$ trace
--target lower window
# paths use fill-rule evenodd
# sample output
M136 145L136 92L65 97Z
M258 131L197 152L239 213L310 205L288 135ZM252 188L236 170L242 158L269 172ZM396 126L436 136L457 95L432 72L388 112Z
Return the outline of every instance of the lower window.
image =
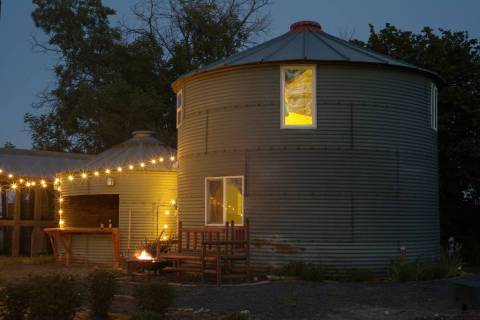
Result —
M244 180L243 176L230 176L226 177L210 177L206 178L205 195L206 225L223 225L226 221L230 222L232 221L237 225L243 225L244 209Z

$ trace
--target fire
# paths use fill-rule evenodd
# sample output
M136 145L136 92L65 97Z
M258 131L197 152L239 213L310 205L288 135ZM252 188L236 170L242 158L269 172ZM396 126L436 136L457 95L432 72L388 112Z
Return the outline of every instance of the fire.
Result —
M136 258L140 260L153 260L153 258L146 250L142 250L140 254L141 255L137 255Z

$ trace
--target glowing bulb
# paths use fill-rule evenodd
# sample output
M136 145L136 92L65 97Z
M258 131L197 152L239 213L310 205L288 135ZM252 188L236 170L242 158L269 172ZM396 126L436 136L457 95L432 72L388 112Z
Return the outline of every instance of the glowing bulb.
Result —
M152 159L151 162L152 164L156 164L156 160L154 159Z
M158 159L160 160L158 161L163 162L164 160L164 158L162 157Z
M168 224L164 224L163 228L166 229L168 229Z
M71 175L69 175L68 178L69 181L73 181L74 179L75 178Z
M17 185L16 184L12 184L11 187L12 189L16 189L17 187Z
M42 184L46 184L46 181L42 179L40 182Z
M33 180L31 183L32 186L35 186L36 184L35 180L34 182Z
M105 172L106 174L110 174L111 172L111 170L110 169L106 169Z
M140 163L140 167L144 168L145 167L145 163L141 162L143 163Z
M46 184L42 184L42 187L45 188L48 186Z
M166 210L165 213L165 215L170 215L170 211L168 210Z
M171 200L171 204L173 207L176 203L176 200L174 199Z
M54 181L54 185L56 185L60 183L60 179L58 178L57 177Z
M0 168L0 175L3 171L2 168L1 170Z
M8 177L8 178L12 179L10 178L13 178L13 174L9 174Z
M26 184L27 187L30 187L31 185L30 181L29 183L28 181Z
M63 214L63 210L61 208L58 212L59 214Z
M24 181L24 179L20 179L19 182L19 183L23 183Z
M84 180L85 179L87 178L87 174L86 173L82 173L81 176Z
M162 240L167 240L168 239L167 236L163 235L165 236L162 236Z
M175 159L174 155L173 157L172 155L170 158L170 161L174 161Z
M63 219L59 219L59 224L60 228L64 228L63 227L65 223Z
M94 174L95 176L99 176L99 172L97 171L95 171Z
M122 172L120 171L124 170L120 167L118 167L117 170L118 172Z
M129 170L133 170L134 168L134 166L132 165L130 165L128 166Z
M58 187L57 190L60 191L63 189L60 187Z
M65 200L63 198L59 198L59 202L61 203Z

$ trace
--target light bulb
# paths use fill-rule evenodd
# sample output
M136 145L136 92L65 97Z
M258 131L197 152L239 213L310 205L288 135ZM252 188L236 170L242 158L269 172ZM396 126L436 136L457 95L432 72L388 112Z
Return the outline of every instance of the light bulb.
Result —
M168 229L168 224L164 224L163 228L166 229Z
M152 159L151 162L152 164L156 164L156 160L154 159Z
M160 160L158 161L163 162L164 160L164 158L162 157L158 159Z
M174 155L173 157L172 155L170 158L170 161L174 161L175 159Z
M120 172L122 172L123 168L122 170L122 167L117 167L117 171Z
M95 176L99 176L99 172L97 171L95 171L94 174Z
M31 183L32 186L35 186L36 184L35 180L34 182L33 180Z
M168 210L166 210L165 213L165 215L170 215L170 211Z
M16 184L12 184L11 187L12 189L16 189L17 187L17 185Z
M71 175L69 175L68 178L69 181L73 181L74 179L75 178Z
M105 172L106 174L110 174L111 173L110 169L106 169Z
M133 170L134 168L134 166L132 165L130 165L128 166L129 170Z
M42 184L46 184L46 181L42 179L40 182Z
M63 210L61 208L58 212L59 214L63 214Z
M141 162L143 163L140 163L140 167L144 168L145 167L145 163Z
M87 174L86 173L82 173L81 176L84 180L85 179L87 178Z
M12 179L13 178L13 174L9 174L8 177L8 178Z

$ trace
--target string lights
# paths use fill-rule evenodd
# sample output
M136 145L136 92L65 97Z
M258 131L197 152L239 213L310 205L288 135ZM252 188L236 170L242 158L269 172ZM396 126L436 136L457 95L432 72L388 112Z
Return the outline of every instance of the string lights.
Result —
M143 161L137 164L129 164L125 167L119 166L113 169L107 168L90 172L83 171L79 172L72 172L68 173L67 178L68 181L73 182L77 179L85 180L91 177L97 177L101 176L101 172L105 173L105 176L111 174L113 170L118 173L123 173L127 168L129 171L136 170L144 170L149 168L153 168L158 165L165 162L164 157L156 157L147 161ZM22 188L20 187L32 188L36 187L47 188L51 184L59 191L61 191L60 185L62 181L58 177L53 180L45 178L37 179L38 180L18 177L13 173L8 173L2 168L0 168L0 176L6 176L10 181L1 187L8 187L13 189ZM175 162L176 157L172 154L169 158L171 163Z

